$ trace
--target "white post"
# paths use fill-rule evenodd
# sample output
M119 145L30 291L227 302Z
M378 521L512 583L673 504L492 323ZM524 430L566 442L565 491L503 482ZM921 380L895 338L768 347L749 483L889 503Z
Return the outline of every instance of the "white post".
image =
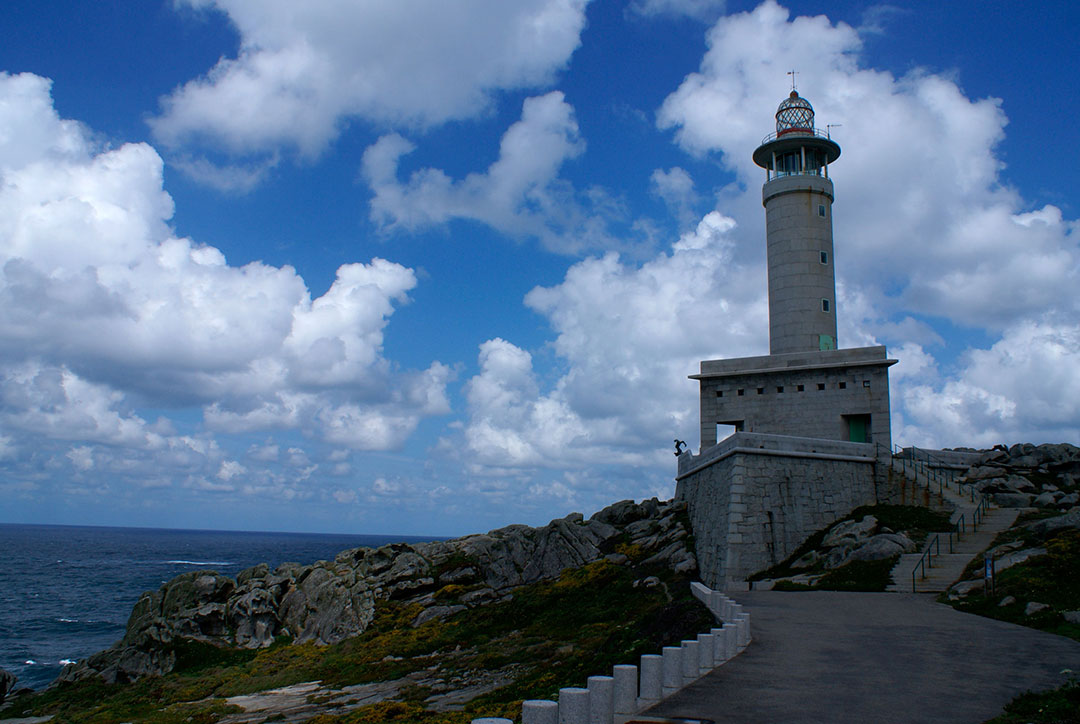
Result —
M700 674L699 669L699 646L697 640L684 640L682 643L682 678L684 686L690 683L698 678Z
M637 708L639 667L632 665L617 665L613 667L614 691L614 713L626 715L635 713Z
M591 676L586 680L589 693L589 707L590 711L589 724L613 724L614 708L614 678L610 676Z
M729 660L735 656L738 652L737 637L737 627L735 623L724 623L722 627L725 633L726 659Z
M710 610L716 618L722 618L722 614L724 603L726 598L722 592L718 591L712 591L710 598Z
M667 646L662 649L663 668L662 687L662 698L666 698L682 687L682 649L679 647Z
M471 724L513 724L512 720L504 718L488 717L473 719Z
M750 642L750 613L742 613L736 620L738 635L738 642L740 650L744 649Z
M559 706L557 702L546 700L527 700L522 702L522 724L559 724Z
M725 636L723 628L722 627L712 628L710 632L713 636L713 663L714 667L722 665L726 660L726 651Z
M714 646L712 634L706 633L697 634L698 651L699 657L699 676L703 676L713 669Z
M640 675L639 708L645 708L658 702L662 697L662 691L664 676L664 658L660 655L649 654L640 656Z
M558 724L589 724L589 690L585 688L569 687L560 689L558 700Z

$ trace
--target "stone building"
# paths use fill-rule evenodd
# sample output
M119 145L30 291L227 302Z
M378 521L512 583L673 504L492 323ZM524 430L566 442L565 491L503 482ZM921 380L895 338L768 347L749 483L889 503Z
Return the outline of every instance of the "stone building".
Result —
M767 356L701 361L699 374L689 376L700 383L700 453L682 453L678 459L677 497L688 501L703 579L710 587L725 587L786 558L809 535L859 505L876 502L885 483L882 461L891 453L888 368L897 361L888 358L884 347L838 349L832 220L834 187L827 170L840 156L839 145L815 127L812 105L793 90L776 111L776 128L753 153L753 160L767 172L762 194L766 217L770 352Z

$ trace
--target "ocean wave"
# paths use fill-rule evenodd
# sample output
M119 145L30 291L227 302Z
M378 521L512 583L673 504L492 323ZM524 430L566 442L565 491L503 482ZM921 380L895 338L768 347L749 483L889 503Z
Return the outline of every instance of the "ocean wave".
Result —
M222 561L200 561L178 560L169 560L164 562L168 564L181 565L206 566L225 566L234 565L230 562Z
M61 659L59 662L60 665L68 665L76 663L76 661L74 660L68 659L64 658L66 659Z
M24 661L24 665L36 665L37 663L36 661L28 659Z
M56 619L58 622L67 623L78 623L79 621L78 619L60 618Z

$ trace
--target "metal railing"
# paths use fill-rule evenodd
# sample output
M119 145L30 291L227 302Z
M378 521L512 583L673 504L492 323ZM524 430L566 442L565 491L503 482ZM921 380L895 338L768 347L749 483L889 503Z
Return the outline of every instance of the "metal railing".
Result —
M778 138L787 137L797 138L798 137L813 137L831 140L831 135L827 130L823 131L817 128L790 128L783 131L775 132L769 134L764 137L759 145L764 145Z
M921 578L926 579L926 568L933 568L933 559L935 555L940 557L940 539L939 535L935 534L919 559L912 571L912 593L917 592L916 573L921 571Z
M976 532L990 510L990 501L987 495L981 493L976 497L975 485L961 484L954 477L933 466L934 461L940 464L945 461L936 459L930 451L920 449L914 446L905 449L895 444L892 450L886 452L891 467L916 486L923 487L926 495L937 493L940 502L944 500L944 492L946 488L958 496L966 497L975 504L973 509L962 511L953 523L953 530L932 534L922 554L912 570L912 592L917 592L917 581L927 577L927 570L933 568L935 559L941 555L942 541L941 536L945 534L950 554L954 551L954 540L959 543L969 531ZM885 446L878 444L880 458ZM972 515L969 522L968 512Z

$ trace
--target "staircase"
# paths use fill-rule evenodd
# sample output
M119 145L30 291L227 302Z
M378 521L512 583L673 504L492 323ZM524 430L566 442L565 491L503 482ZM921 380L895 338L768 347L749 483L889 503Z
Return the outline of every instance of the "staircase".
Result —
M988 511L982 519L977 531L969 531L958 539L955 533L932 534L921 553L903 554L891 573L892 583L886 590L899 592L942 593L958 580L970 561L987 549L998 534L1012 525L1020 512L1016 509L995 508ZM927 550L935 549L929 557L929 565L915 572ZM913 571L915 574L913 591Z
M1012 525L1020 512L1015 509L991 508L983 499L975 500L971 489L965 489L955 481L955 476L941 471L934 471L927 465L919 466L914 459L908 461L892 456L892 473L921 488L926 501L936 498L939 503L955 507L950 520L956 527L955 532L930 534L921 552L903 555L891 571L892 584L886 590L898 592L942 593L958 580L971 560L987 549L998 534Z

